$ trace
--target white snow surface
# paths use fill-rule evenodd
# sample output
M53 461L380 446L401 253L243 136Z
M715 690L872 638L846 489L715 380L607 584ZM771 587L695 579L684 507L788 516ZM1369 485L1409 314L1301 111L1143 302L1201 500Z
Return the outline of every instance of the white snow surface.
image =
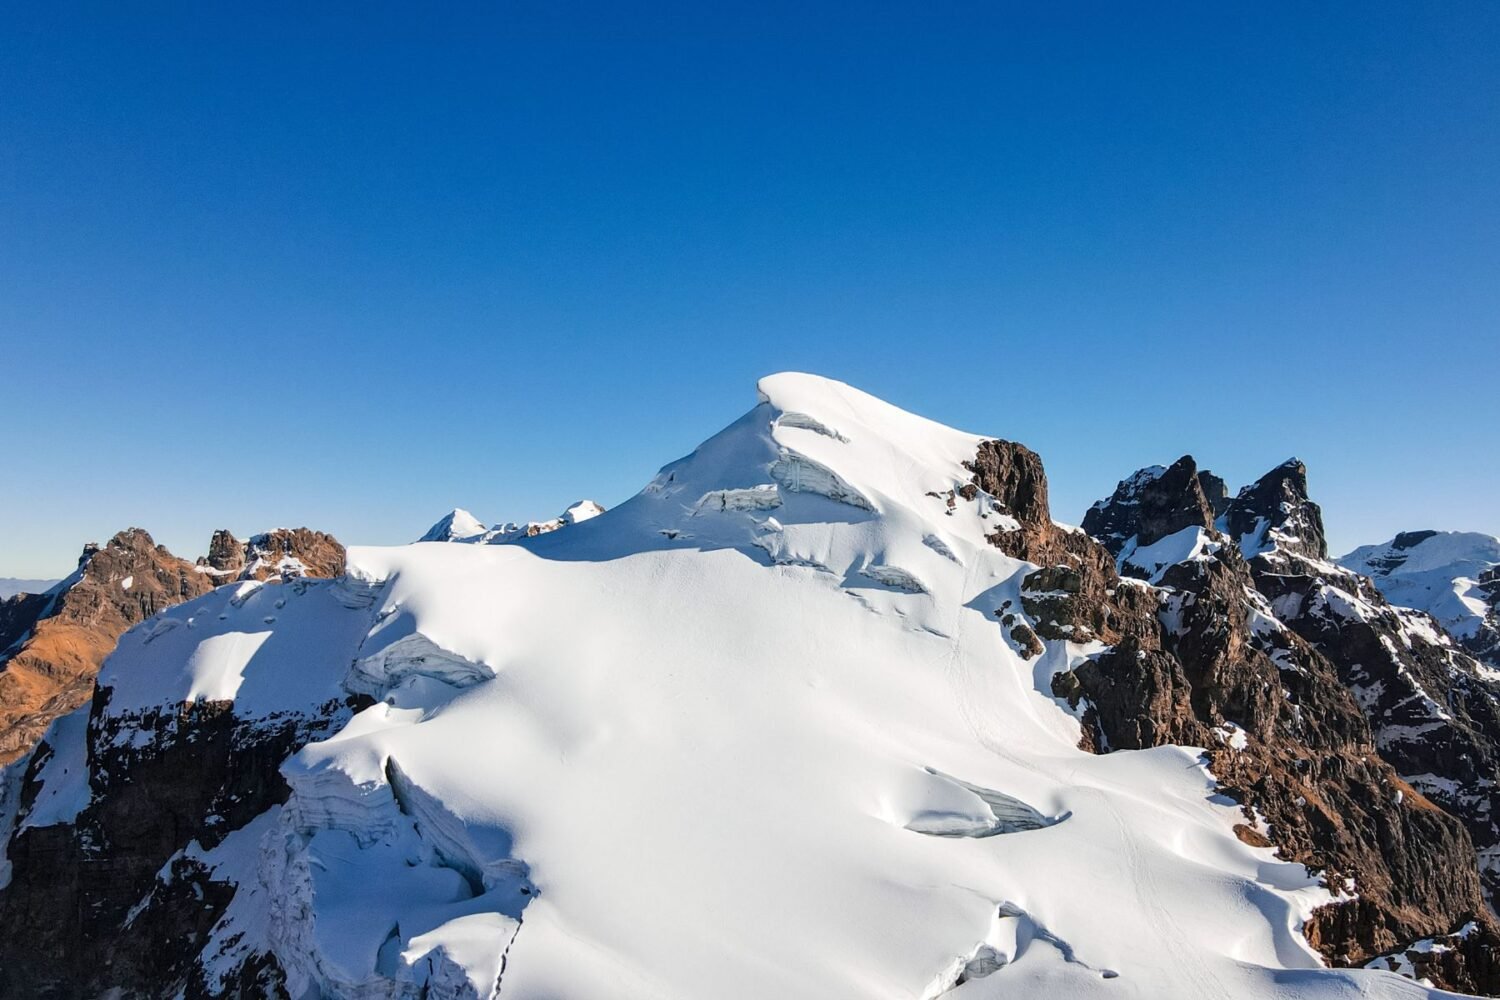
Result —
M474 540L481 536L489 529L468 511L461 508L454 508L430 528L419 540L426 542L449 542Z
M90 796L87 761L87 729L89 706L85 705L53 721L42 741L50 752L38 775L40 789L21 823L21 828L42 827L72 821L88 804Z
M1300 934L1302 920L1331 897L1306 870L1235 838L1242 813L1217 794L1197 749L1173 747L1095 756L1077 749L1078 723L1045 688L1054 668L1079 650L1057 641L1032 665L1009 646L993 610L1016 597L1027 566L988 546L978 503L931 498L965 483L980 437L939 426L830 379L787 373L760 381L760 404L619 507L571 527L506 544L350 548L350 580L220 589L130 632L100 678L113 713L201 698L230 698L246 718L308 707L357 689L381 700L283 765L293 795L250 836L220 844L211 864L256 889L233 915L279 954L293 995L678 999L997 997L1417 997L1437 994L1383 970L1325 970Z
M1147 546L1140 546L1136 537L1132 537L1121 550L1116 562L1122 573L1142 576L1152 583L1158 583L1168 568L1179 563L1208 559L1218 550L1220 543L1214 534L1199 526L1188 526Z
M1455 637L1471 638L1481 626L1490 608L1478 586L1479 575L1500 564L1500 538L1476 532L1438 532L1405 549L1396 549L1394 540L1377 545L1363 546L1336 560L1340 565L1370 577L1390 603L1429 612Z

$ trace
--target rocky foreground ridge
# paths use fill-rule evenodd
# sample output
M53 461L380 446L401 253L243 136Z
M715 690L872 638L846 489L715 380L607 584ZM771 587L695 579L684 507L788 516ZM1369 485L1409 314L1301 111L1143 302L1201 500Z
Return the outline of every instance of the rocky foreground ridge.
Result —
M689 757L669 742L690 718L710 721L691 754L737 763L722 811L715 782L677 790L671 803L703 801L674 857L751 826L775 811L747 774L770 749L737 758L723 729L792 701L798 713L872 674L869 661L841 676L835 648L890 631L896 714L869 728L847 707L820 723L806 753L796 716L775 715L773 748L791 742L791 761L772 787L789 796L797 774L922 725L953 684L983 752L943 750L959 738L942 726L921 752L959 755L911 772L942 806L902 807L907 785L883 799L895 825L875 883L902 885L878 932L911 915L910 937L950 926L949 906L970 907L992 858L1085 830L1072 853L1049 854L1029 895L1016 889L927 981L873 992L964 999L1007 995L1007 982L1070 996L1250 996L1225 976L1271 960L1264 951L1220 965L1184 950L1192 920L1157 900L1164 879L1235 858L1210 884L1244 879L1244 899L1316 901L1284 918L1329 967L1388 971L1458 992L1500 996L1500 939L1491 904L1500 882L1500 831L1492 816L1500 766L1500 693L1495 674L1429 614L1392 604L1370 578L1331 561L1304 465L1293 459L1236 493L1189 457L1130 475L1074 529L1053 521L1042 459L1017 442L957 435L826 381L778 375L755 411L658 476L636 499L585 526L512 533L455 510L423 540L519 540L517 557L460 546L414 546L356 569L329 536L295 532L241 542L222 532L196 567L128 531L93 554L54 596L2 604L5 642L37 664L60 662L68 627L90 637L70 671L37 665L17 678L69 678L16 726L56 718L38 747L20 737L0 783L0 995L465 997L578 994L530 970L599 966L620 996L687 996L589 937L594 908L565 909L608 865L571 884L571 866L533 866L519 853L550 814L499 823L500 806L454 806L529 772L494 756L434 770L418 748L499 740L542 725L539 716L509 714L511 688L539 704L560 680L549 666L528 689L526 667L540 646L497 646L571 599L595 626L563 620L578 651L563 662L585 679L529 769L552 768L546 794L565 802L596 741L612 765L637 729L660 769ZM780 654L723 677L734 713L714 717L710 689L687 687L689 713L652 726L610 711L759 647L778 626L752 595L759 586L815 606L818 628L786 636L792 680L766 710L755 698L787 662ZM1178 859L1174 837L1135 831L1124 802L1171 795L1166 776L1199 766L1227 807L1215 848ZM1179 950L1140 965L1075 929L1116 896L1108 879L1091 884L1087 901L1040 895L1078 868L1123 859L1143 911L1105 913L1110 933L1162 930ZM1377 971L1339 980L1282 940L1273 950L1285 996L1390 995ZM789 981L765 970L803 959L760 947L711 958L725 991L770 975L789 996L827 970L813 963ZM592 638L637 623L669 600L671 621L745 628L700 666L678 632ZM1068 732L1067 782L1046 793L1045 760L1004 741L1031 723ZM673 901L635 837L625 872L643 872L634 893L659 891L615 941L626 941ZM838 835L817 876L833 884L865 842L888 843L859 813ZM442 618L468 606L486 579L497 585L469 614L498 620L485 641L440 637ZM1100 800L1114 761L1165 763L1138 795ZM815 905L777 900L775 921L830 948L838 934L797 925ZM645 806L580 840L601 852L651 817ZM747 935L756 885L741 887L727 908ZM125 636L91 696L93 678L108 627ZM696 891L726 871L694 863L678 892ZM990 786L943 772L1004 762ZM589 704L602 723L574 708L624 672L631 684ZM900 884L902 861L958 865ZM804 811L843 801L834 786L818 784ZM632 774L612 771L580 801L595 801ZM788 839L830 825L795 811ZM874 474L842 453L896 455ZM917 893L961 881L960 904ZM1033 687L1022 694L986 699L987 684ZM735 936L717 927L697 947L722 948ZM423 898L424 910L383 910L404 895ZM345 864L363 874L349 887L328 874ZM722 577L728 618L709 618ZM666 939L673 954L701 912ZM392 738L343 761L336 750ZM648 771L642 797L672 780ZM863 976L841 956L829 975ZM508 810L532 808L535 795L503 800ZM482 704L476 729L453 727ZM850 743L827 743L855 718ZM910 678L929 655L939 673ZM907 744L880 744L880 762ZM1030 862L999 880L1024 881Z
M1264 823L1282 854L1349 881L1359 898L1318 911L1307 933L1331 962L1363 963L1415 939L1456 935L1444 949L1411 953L1423 976L1464 992L1500 992L1491 905L1499 878L1494 810L1500 779L1500 722L1494 673L1468 655L1428 614L1390 605L1369 579L1328 561L1321 510L1308 496L1306 468L1294 458L1230 498L1186 456L1169 467L1141 470L1087 512L1083 528L1099 533L1123 576L1152 582L1158 597L1159 648L1137 639L1054 681L1054 688L1088 705L1095 744L1119 748L1171 742L1210 746L1214 770L1224 787Z

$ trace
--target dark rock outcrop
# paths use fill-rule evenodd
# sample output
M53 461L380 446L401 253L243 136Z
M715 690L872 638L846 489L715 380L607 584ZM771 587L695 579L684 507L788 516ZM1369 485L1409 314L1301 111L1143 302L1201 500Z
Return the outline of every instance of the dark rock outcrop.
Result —
M296 577L333 578L343 574L346 564L346 550L332 535L305 528L291 529L281 528L252 536L247 542L240 542L227 528L214 532L207 557L200 558L199 564L219 581L252 579L261 581Z
M1085 515L1082 526L1087 533L1104 543L1117 556L1132 537L1138 546L1148 546L1187 527L1212 527L1216 515L1193 457L1183 456L1165 470L1154 466L1120 482L1111 498L1096 503ZM1212 476L1210 487L1216 482L1222 491L1222 481Z
M246 561L245 544L237 539L228 529L220 529L215 531L211 539L207 556L200 559L199 563L221 574L236 578L244 568Z
M1480 592L1484 595L1487 608L1484 628L1480 629L1472 640L1464 642L1472 655L1500 670L1500 565L1483 572L1477 581Z
M231 702L202 702L144 716L108 716L108 690L100 690L91 706L88 733L90 802L73 822L19 829L8 847L14 875L0 899L0 996L55 998L114 995L207 997L225 995L204 982L199 956L209 935L237 891L185 850L195 842L199 851L212 850L225 836L289 797L279 766L292 751L344 724L357 706L354 700L322 706L317 713L250 722L236 718ZM252 957L239 971L239 996L285 996L280 970L268 954ZM20 792L23 809L34 792L49 749L44 742L25 773Z
M1256 588L1270 601L1279 620L1328 658L1365 713L1379 754L1427 797L1464 822L1474 842L1489 899L1493 902L1500 890L1500 699L1500 686L1426 614L1390 605L1369 579L1322 560L1311 559L1294 551L1275 549L1255 555L1249 563Z
M1225 513L1226 530L1234 538L1245 540L1256 548L1274 547L1280 551L1320 559L1328 557L1320 507L1308 498L1306 466L1294 457L1268 473L1255 483L1246 487L1229 503Z
M1326 553L1320 509L1306 497L1306 469L1298 462L1288 462L1234 498L1221 514L1233 537L1218 536L1210 493L1190 457L1167 469L1146 470L1123 482L1113 497L1094 506L1085 522L1105 537L1072 542L1069 587L1075 619L1101 614L1126 593L1146 595L1144 613L1108 616L1116 635L1097 634L1113 647L1053 679L1053 693L1084 710L1084 747L1100 751L1177 744L1209 747L1210 768L1224 793L1239 801L1246 811L1245 838L1269 839L1282 856L1320 872L1335 893L1355 886L1356 898L1319 910L1306 929L1311 942L1333 963L1354 966L1416 940L1451 932L1473 919L1477 961L1439 972L1445 984L1476 984L1487 992L1500 992L1500 978L1483 957L1500 939L1482 898L1480 875L1468 829L1407 782L1381 753L1365 711L1341 664L1278 616L1287 609L1262 576L1287 573L1295 560L1319 560ZM1105 556L1186 527L1200 527L1214 543L1159 575L1157 586L1127 585L1115 577L1114 559L1087 555L1085 541ZM1055 554L1044 545L997 538L995 543L1021 558Z
M1006 554L1039 566L1023 580L1021 599L1032 631L1043 639L1066 638L1082 642L1095 638L1111 643L1145 628L1144 622L1154 616L1154 601L1129 584L1122 587L1111 554L1083 531L1059 526L1051 520L1046 478L1039 456L1015 442L992 440L983 442L974 461L968 466L973 478L961 493L968 501L991 504L996 512L1012 517L1015 527L1003 523L988 540Z
M1227 485L1222 478L1207 470L1200 470L1198 474L1198 483L1204 495L1211 507L1215 518L1221 516L1227 511L1231 498Z

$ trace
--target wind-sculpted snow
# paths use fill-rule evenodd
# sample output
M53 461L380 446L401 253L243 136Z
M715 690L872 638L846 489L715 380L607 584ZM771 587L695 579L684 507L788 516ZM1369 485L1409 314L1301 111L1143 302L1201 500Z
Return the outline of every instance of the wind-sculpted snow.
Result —
M510 837L503 828L461 821L388 759L381 778L365 775L364 780L325 764L317 744L290 761L285 770L294 791L275 830L262 841L261 880L269 896L270 940L287 973L289 991L298 996L310 989L325 997L372 997L482 998L492 996L508 949L536 892L524 863L510 855ZM370 710L387 720L384 704Z
M784 489L794 493L808 493L821 495L840 503L867 510L873 510L871 501L841 478L836 472L820 463L798 454L787 452L770 468L770 474Z
M476 663L442 648L420 633L413 632L402 636L355 662L344 685L351 693L368 695L379 698L408 678L414 676L427 677L442 681L455 687L465 687L493 678L494 672L483 664Z
M577 529L509 546L355 549L355 567L384 580L375 634L394 628L494 673L465 687L411 675L336 735L288 764L295 811L306 798L329 829L363 825L380 836L339 856L372 879L387 871L383 844L409 819L434 856L459 871L523 872L530 894L513 934L466 939L486 970L503 959L500 995L542 997L923 996L938 982L977 997L1109 989L1112 996L1249 996L1270 988L1280 968L1318 969L1319 961L1297 932L1309 909L1330 897L1308 873L1236 838L1237 809L1216 799L1194 751L1169 748L1097 758L1077 751L1078 726L1009 644L981 596L1020 592L1018 575L1033 568L990 547L991 512L930 497L963 486L977 438L941 429L822 379L782 377L764 382L762 406L662 474L637 498ZM357 950L379 974L381 958L460 931L452 921L384 947L382 920L371 920ZM869 506L787 485L788 453ZM1314 975L1285 994L1311 997L1343 987ZM1396 979L1359 973L1376 992Z
M1095 756L1079 749L1080 725L1050 680L1105 647L1055 638L1028 662L1011 638L1025 624L1021 582L1040 567L1005 554L987 538L1016 519L973 490L969 468L982 439L942 427L827 379L785 374L761 381L759 405L617 508L567 528L498 544L351 548L349 581L221 590L167 614L175 624L131 633L101 678L112 717L215 698L250 719L360 695L349 721L292 753L280 769L289 791L249 836L223 840L207 864L241 889L202 962L221 961L237 928L263 943L291 996L658 1000L1051 996L1133 998L1420 996L1426 992L1387 971L1327 971L1300 931L1312 910L1332 898L1312 873L1235 834L1245 815L1217 792L1199 749L1173 746Z
M1005 793L975 786L929 768L923 770L915 808L907 807L913 814L903 825L908 829L937 836L952 837L984 837L1042 829L1062 821L1065 817L1046 817L1029 805Z

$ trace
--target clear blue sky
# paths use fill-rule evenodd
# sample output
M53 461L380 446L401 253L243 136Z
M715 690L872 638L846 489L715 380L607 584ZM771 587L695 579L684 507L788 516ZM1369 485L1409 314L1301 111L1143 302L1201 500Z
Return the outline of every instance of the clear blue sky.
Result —
M1500 3L1433 4L670 4L9 4L0 15L0 358L6 426L0 483L0 575L61 575L84 543L135 523L190 558L205 550L211 530L309 524L354 543L407 541L455 503L490 521L550 516L581 495L613 504L752 404L758 375L793 368L837 377L944 422L1029 443L1047 460L1058 518L1070 520L1135 467L1189 453L1239 484L1295 453L1306 460L1339 550L1421 526L1500 531Z

